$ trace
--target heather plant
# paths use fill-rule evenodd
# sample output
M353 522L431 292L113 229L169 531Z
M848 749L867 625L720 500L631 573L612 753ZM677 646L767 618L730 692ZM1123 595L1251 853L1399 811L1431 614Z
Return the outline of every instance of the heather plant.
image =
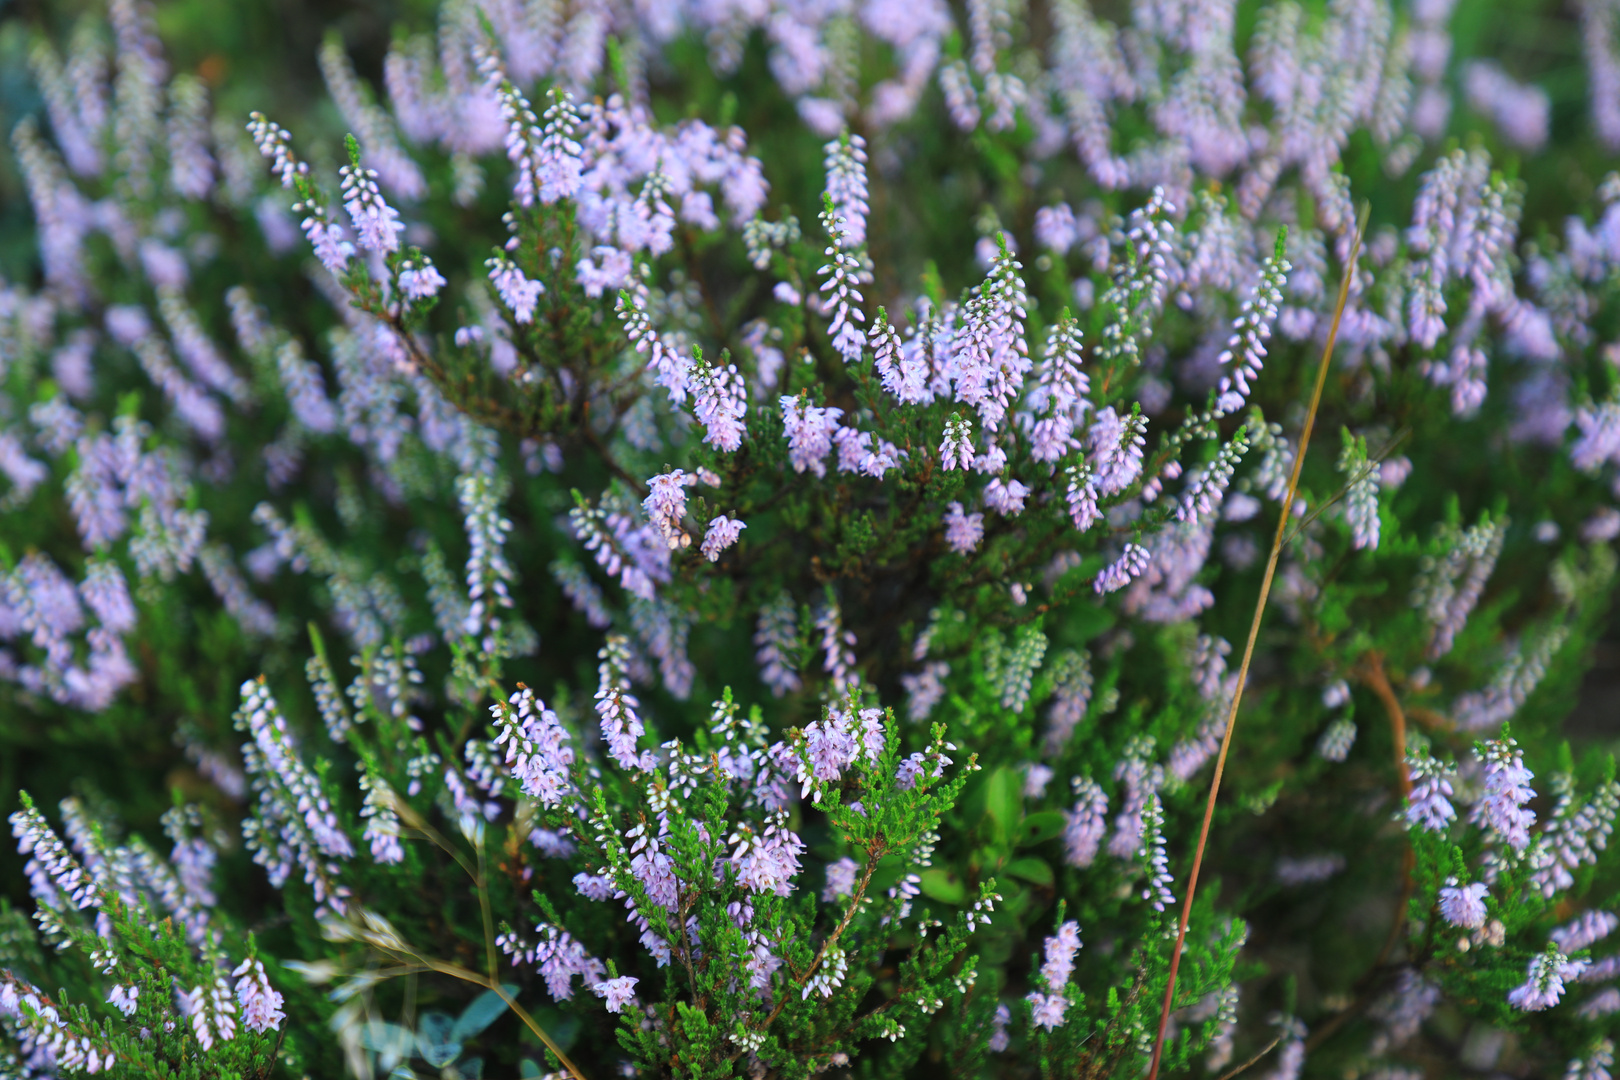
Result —
M226 109L229 87L171 67L147 7L114 0L71 24L27 27L40 107L9 132L35 230L25 270L0 286L0 775L18 848L0 904L0 1075L269 1076L1232 1076L1609 1076L1620 998L1612 756L1559 734L1614 588L1620 467L1620 177L1546 176L1532 158L1556 136L1606 167L1620 143L1614 4L1579 5L1589 117L1565 117L1498 56L1453 56L1449 3L1132 4L1115 18L1078 0L733 4L448 0L430 25L403 19L374 80L333 34L317 56L329 102Z

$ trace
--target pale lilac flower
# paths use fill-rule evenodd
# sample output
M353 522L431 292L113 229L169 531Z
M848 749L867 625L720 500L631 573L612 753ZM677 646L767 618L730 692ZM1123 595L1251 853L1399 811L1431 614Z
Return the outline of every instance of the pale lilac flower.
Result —
M801 684L794 655L798 644L797 612L789 595L783 592L761 609L753 642L758 647L756 657L761 673L761 678L771 689L774 696L781 697L800 688Z
M1000 477L991 480L986 486L983 495L985 504L994 511L1008 517L1013 517L1022 513L1030 489L1018 480L1003 481Z
M556 714L527 687L512 694L508 700L491 705L490 713L499 730L492 745L503 747L504 761L525 794L538 800L546 807L558 807L573 797L575 790L570 774L575 758L570 735L562 726ZM378 821L375 828L386 831L387 822ZM385 846L385 850L392 854L392 846Z
M504 257L493 257L486 262L489 272L489 277L517 323L524 324L532 322L538 299L545 291L543 283L528 279L514 263Z
M1541 1011L1556 1005L1563 995L1566 981L1577 981L1588 965L1587 961L1571 961L1553 945L1549 945L1545 952L1532 958L1527 964L1527 981L1509 993L1507 1002L1515 1008L1525 1011Z
M992 1032L986 1047L993 1053L1000 1053L1006 1050L1010 1042L1010 1038L1008 1030L1011 1020L1011 1011L1005 1003L998 1003L997 1007L992 1020Z
M964 514L960 502L952 501L949 506L945 521L945 537L947 545L958 554L967 554L976 549L983 536L983 513Z
M783 396L780 401L785 432L789 442L789 458L796 472L803 473L808 469L818 477L825 477L825 457L833 449L833 442L843 410L835 408L821 408L810 404L805 395L794 397Z
M1488 886L1477 882L1459 886L1457 878L1450 878L1439 893L1439 906L1442 917L1451 925L1470 930L1477 929L1484 925L1487 915L1487 909L1484 901L1488 894Z
M943 471L951 471L957 469L967 470L972 467L974 456L971 429L971 420L954 413L946 421L943 439L939 450Z
M1099 595L1119 590L1141 575L1151 562L1151 554L1146 548L1134 543L1127 543L1119 558L1103 570L1096 579L1094 590Z
M1337 852L1311 856L1279 858L1274 868L1274 877L1280 885L1291 887L1327 881L1342 871L1346 865L1345 857Z
M1610 912L1596 910L1585 912L1574 921L1553 931L1548 937L1566 956L1586 949L1596 942L1603 939L1620 927L1620 919Z
M592 258L582 258L576 265L576 279L589 297L598 298L607 290L618 290L630 279L634 263L630 254L612 246L598 246L593 249L594 262Z
M360 784L365 794L361 814L366 823L362 838L366 841L374 861L379 864L395 864L404 860L404 852L400 840L400 826L393 804L396 797L386 782L367 769L361 775Z
M738 520L722 515L711 520L700 549L710 562L716 562L721 552L736 542L746 524Z
M409 260L401 264L399 279L400 288L407 298L414 300L431 299L448 283L431 262L426 260L419 266Z
M830 261L817 270L825 279L819 288L834 312L827 331L832 340L833 348L848 364L857 361L866 345L866 336L855 324L865 321L865 314L858 305L865 299L857 287L863 279L864 271L859 259L844 249L846 233L843 220L825 210L820 216L833 244L823 251Z
M399 234L405 230L397 212L383 198L377 184L377 171L347 164L340 169L341 187L345 207L354 226L360 245L363 249L381 254L396 252L400 247Z
M1108 799L1101 787L1089 778L1078 777L1072 782L1077 801L1073 809L1065 812L1066 824L1064 832L1065 858L1069 865L1083 868L1090 866L1095 859L1106 831Z
M1068 983L1074 967L1074 955L1082 947L1079 924L1075 921L1070 920L1063 923L1055 934L1046 938L1044 944L1045 960L1040 972L1048 991L1058 992Z
M1410 826L1419 826L1430 831L1444 831L1457 813L1448 798L1454 794L1451 782L1454 770L1427 754L1410 753L1408 759L1412 787L1405 815Z
M231 974L237 981L234 988L237 1000L241 1008L243 1023L250 1030L261 1033L279 1028L286 1015L282 1011L283 997L271 987L262 963L256 959L245 959Z
M636 743L646 730L637 712L640 703L637 697L627 692L628 680L629 644L625 637L615 634L609 636L599 655L599 686L595 697L602 735L612 757L625 769L647 771L653 767L654 759L650 750L637 754Z
M137 1008L137 1001L139 989L136 985L114 985L107 998L107 1003L112 1005L128 1018Z
M1024 766L1025 778L1023 792L1025 798L1035 800L1041 799L1045 797L1046 788L1055 775L1054 771L1049 766L1036 762L1031 762Z
M1271 325L1277 316L1284 284L1291 266L1280 246L1262 265L1261 275L1252 292L1244 301L1233 327L1233 333L1219 359L1223 367L1231 366L1221 381L1216 416L1228 415L1238 410L1251 393L1253 380L1257 378L1267 352L1265 344L1271 333Z
M603 998L609 1012L617 1014L623 1012L626 1005L633 1005L636 999L634 988L640 979L630 976L622 976L618 978L605 980L593 984L592 990L597 996Z
M690 366L682 350L663 337L654 327L647 311L648 291L644 283L620 292L616 307L627 334L637 352L648 356L648 370L654 373L654 381L665 388L672 404L684 404L690 385Z
M1031 1006L1031 1023L1050 1031L1064 1024L1065 1013L1071 1002L1060 993L1045 994L1038 992L1031 992L1026 996Z
M837 246L850 251L866 243L866 219L869 208L866 169L867 158L865 140L859 135L847 134L825 144L826 195L831 201L834 212L841 220L844 230L834 239Z
M1080 231L1072 210L1065 202L1038 209L1035 216L1034 229L1037 243L1060 256L1066 255L1078 240Z
M1465 65L1463 72L1464 92L1474 110L1489 117L1509 143L1523 150L1536 151L1544 145L1548 137L1550 102L1547 93L1539 87L1520 83L1514 80L1498 65L1490 61L1476 60Z
M1492 740L1475 754L1485 765L1485 792L1470 813L1470 822L1483 824L1498 838L1518 851L1523 851L1530 843L1528 828L1535 823L1536 813L1524 805L1536 796L1529 783L1534 774L1523 765L1523 754L1514 739Z
M734 452L739 448L746 429L744 418L747 402L741 379L734 364L721 367L705 363L699 351L689 377L695 394L694 412L706 430L704 442L727 452Z
M853 896L857 877L860 867L851 857L845 856L826 866L826 883L821 895L822 902L831 903L841 898Z
M1317 754L1325 760L1332 762L1342 762L1346 760L1358 734L1357 724L1349 718L1340 718L1330 725L1319 738L1316 748Z
M681 524L686 512L686 488L697 480L680 468L669 473L661 474L648 479L649 493L642 505L647 518L671 550L688 546L690 541Z
M1121 417L1111 405L1097 413L1088 436L1097 488L1102 495L1113 495L1130 486L1141 475L1147 418L1137 412Z

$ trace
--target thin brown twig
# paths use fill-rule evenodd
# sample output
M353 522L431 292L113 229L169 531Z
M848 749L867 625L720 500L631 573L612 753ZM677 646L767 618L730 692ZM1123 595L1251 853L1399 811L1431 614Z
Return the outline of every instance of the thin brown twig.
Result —
M1410 771L1406 758L1406 715L1385 673L1382 655L1373 650L1364 659L1359 671L1361 679L1379 698L1391 722L1395 761L1402 802L1410 799L1411 787ZM1416 857L1408 844L1403 854L1401 891L1390 930L1374 963L1375 969L1383 965L1398 942L1405 920L1406 910L1414 889L1412 875Z
M1283 1035L1279 1034L1269 1043L1251 1058L1223 1074L1217 1080L1231 1080L1256 1064L1274 1049L1281 1041Z
M1293 509L1303 465L1319 408L1329 366L1342 320L1368 214L1368 207L1364 204L1341 282L1334 316L1318 368L1314 389L1305 421L1256 604L1210 787L1172 954L1163 1004L1147 1080L1157 1080L1174 1000L1176 979L1217 799L1260 626Z

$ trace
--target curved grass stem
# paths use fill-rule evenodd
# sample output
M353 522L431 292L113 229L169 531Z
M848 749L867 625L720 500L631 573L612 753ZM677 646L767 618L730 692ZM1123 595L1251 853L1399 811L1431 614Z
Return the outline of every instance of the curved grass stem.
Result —
M1334 316L1318 367L1315 384L1256 604L1209 790L1205 810L1186 889L1147 1080L1157 1080L1174 1000L1176 980L1218 795L1257 638L1294 505L1304 460L1318 413L1329 366L1348 299L1350 285L1354 275L1369 208L1364 203L1340 286Z

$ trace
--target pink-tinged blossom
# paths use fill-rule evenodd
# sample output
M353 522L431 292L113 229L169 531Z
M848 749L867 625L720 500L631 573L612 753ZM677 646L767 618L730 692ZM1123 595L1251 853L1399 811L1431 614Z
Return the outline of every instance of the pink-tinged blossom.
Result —
M378 187L376 171L347 164L340 169L342 196L362 249L380 254L386 254L398 251L400 247L399 234L405 230L397 212L384 200Z
M1072 210L1065 202L1038 209L1035 216L1034 229L1037 244L1061 256L1066 255L1079 239L1079 228Z
M967 554L975 550L982 539L984 530L982 513L964 514L960 502L952 501L949 506L945 519L945 537L947 545L958 554Z
M834 242L842 249L853 250L866 243L866 220L869 209L866 169L867 159L865 140L859 135L846 135L825 145L826 196L831 201L834 213L842 220L843 229Z
M1077 777L1072 781L1076 800L1073 810L1065 811L1066 823L1063 836L1066 862L1070 865L1083 868L1088 867L1094 862L1107 829L1108 798L1102 788L1089 778Z
M1262 265L1260 278L1253 291L1244 301L1233 326L1233 333L1218 361L1227 371L1220 383L1216 415L1223 416L1237 411L1251 394L1253 381L1257 378L1267 352L1265 342L1270 338L1272 323L1277 317L1284 284L1292 267L1280 246Z
M431 299L448 283L429 260L424 259L419 266L415 261L408 260L402 263L399 278L400 291L410 300L420 300Z
M845 770L856 761L859 755L859 743L848 715L829 708L824 719L813 722L805 728L803 745L796 779L802 784L801 797L807 797L814 783L839 780Z
M1575 423L1580 433L1570 451L1571 460L1582 472L1597 473L1605 464L1620 462L1620 398L1599 404L1581 407L1575 414Z
M971 420L954 413L946 420L943 438L940 447L941 468L945 471L951 471L957 469L968 470L973 466L974 457Z
M599 997L603 998L608 1011L615 1014L622 1013L627 1006L634 1006L636 999L634 988L639 981L636 977L622 976L617 978L600 981L592 985L592 991Z
M115 985L109 993L106 1001L126 1017L132 1014L138 1006L138 987L133 985Z
M526 687L511 695L507 702L498 702L490 706L490 713L499 730L493 744L502 748L504 762L524 793L549 808L561 807L577 793L570 773L576 758L571 737L554 713Z
M783 396L780 400L785 434L789 443L789 459L796 472L803 473L808 469L818 477L825 477L825 457L832 449L842 410L835 408L823 408L812 405L804 394L796 397Z
M787 826L786 811L770 815L761 831L743 823L726 839L732 850L727 860L736 867L738 883L753 893L771 893L782 898L791 895L794 879L800 871L799 858L806 846Z
M1151 562L1151 555L1148 549L1134 543L1127 543L1121 555L1097 576L1094 589L1098 596L1123 588L1145 571Z
M615 247L607 246L598 246L593 249L593 258L582 258L576 265L576 279L589 297L598 298L605 292L621 289L630 279L633 267L632 255Z
M1559 950L1567 955L1587 949L1596 942L1605 938L1620 927L1620 919L1607 911L1587 911L1574 921L1553 931L1548 937Z
M1492 740L1475 754L1485 765L1485 791L1470 813L1470 822L1484 825L1499 839L1518 851L1523 851L1530 843L1529 829L1536 820L1535 812L1525 805L1536 796L1529 783L1534 774L1523 765L1523 754L1514 739Z
M1502 522L1486 521L1465 530L1443 525L1439 539L1445 548L1440 555L1425 558L1420 565L1418 582L1414 592L1414 605L1423 611L1434 630L1427 657L1436 661L1448 652L1478 601L1500 553L1505 533Z
M1620 804L1620 783L1612 781L1601 784L1590 800L1583 803L1577 800L1571 779L1567 774L1555 774L1551 781L1551 790L1556 796L1556 804L1532 854L1531 886L1549 899L1574 885L1574 874L1581 866L1596 864L1599 852L1606 848Z
M1098 492L1089 467L1082 461L1066 468L1065 473L1067 480L1065 496L1071 520L1078 531L1085 532L1102 517L1098 505Z
M537 927L543 938L538 944L526 943L510 932L497 937L497 944L514 962L538 967L548 992L555 1001L566 1001L572 998L574 977L581 977L586 985L593 987L602 981L606 973L605 965L588 954L582 945L566 931L548 923Z
M860 867L852 858L845 856L828 865L826 869L826 882L820 898L824 903L833 903L840 899L853 896Z
M744 522L722 515L710 520L701 548L702 552L710 562L717 561L721 552L735 543L746 526Z
M1556 1005L1564 993L1566 981L1577 981L1588 965L1587 961L1571 961L1553 945L1549 945L1545 952L1531 959L1528 964L1526 982L1508 993L1508 1003L1515 1008L1525 1011L1541 1011Z
M526 324L532 322L539 297L545 292L544 285L539 281L530 279L511 261L503 257L493 257L486 262L491 281L517 323Z
M976 409L986 432L996 432L1005 418L1010 403L1018 396L1031 365L1024 328L1029 299L1019 272L1021 267L1003 242L983 283L977 288L958 312L961 322L954 337L948 363L948 373L954 385L956 401Z
M286 1017L282 1009L283 998L270 984L262 962L250 957L231 972L236 981L234 988L243 1023L249 1030L260 1033L278 1029Z
M297 159L290 146L290 134L283 128L271 121L258 111L252 111L247 128L262 156L270 160L272 173L277 176L283 188L294 188L296 178L308 174L308 166Z
M1472 109L1490 118L1508 142L1522 150L1535 151L1544 145L1548 137L1550 102L1547 93L1539 87L1520 83L1514 80L1493 61L1475 60L1465 65L1463 72L1464 92Z
M946 689L943 680L949 673L949 665L942 661L933 661L926 664L920 672L901 674L901 684L908 694L907 717L913 722L920 722L927 719L938 702L943 699Z
M784 592L761 608L753 641L757 647L756 660L760 668L761 678L777 698L798 690L802 684L797 669L798 629L797 612L790 596Z
M1097 413L1088 435L1097 487L1102 496L1112 495L1124 490L1137 480L1142 471L1147 419L1138 412L1121 417L1111 405Z
M646 517L671 550L688 546L691 540L681 525L686 512L686 487L696 484L696 478L680 468L668 473L655 476L648 480L649 493L642 503Z
M1055 934L1046 938L1044 944L1044 962L1040 972L1048 991L1059 992L1068 983L1073 971L1075 953L1082 947L1079 924L1072 920L1063 923Z
M748 400L735 364L722 367L706 363L699 352L690 372L689 380L695 396L694 413L706 430L703 442L726 452L736 452L746 432L745 417Z
M383 865L400 863L404 858L398 815L394 809L395 794L386 782L368 769L361 774L360 784L364 794L361 816L366 822L362 838L367 843L374 862Z
M1078 445L1074 431L1089 409L1089 377L1081 368L1081 330L1073 319L1063 319L1049 328L1041 362L1037 369L1037 379L1026 395L1025 411L1019 414L1019 423L1030 436L1032 456L1038 461L1049 463L1058 461Z
M1023 512L1026 498L1031 493L1028 487L1016 479L1005 481L998 477L985 486L983 495L986 506L998 513L1008 517L1015 517Z
M830 261L816 271L825 278L818 291L827 297L824 302L833 312L827 331L835 351L849 364L859 360L866 343L866 336L855 324L865 322L865 315L859 306L865 299L857 287L864 280L865 272L859 259L845 250L847 233L842 218L823 210L821 219L833 244L823 251Z
M1460 886L1456 878L1449 878L1446 886L1439 891L1439 907L1441 915L1449 924L1463 929L1472 930L1482 927L1487 917L1485 900L1488 895L1488 887L1483 883L1475 882Z
M318 776L302 760L278 706L260 678L241 684L242 703L235 717L237 728L248 733L252 741L243 749L245 767L259 796L258 814L244 825L248 849L254 852L254 860L265 867L273 886L281 887L295 868L302 868L305 883L312 886L317 905L342 914L347 906L348 889L337 882L341 861L353 857L354 847L340 824Z
M629 290L621 290L616 308L635 351L648 357L648 370L653 374L655 383L665 388L672 404L683 404L690 389L690 365L682 351L657 332L647 311L647 291L644 284Z
M599 687L595 695L596 706L603 738L612 757L623 769L647 771L654 767L655 761L652 751L637 752L636 743L646 730L637 712L640 706L639 699L628 692L629 642L621 635L610 635L599 653Z
M1455 771L1432 756L1415 754L1408 755L1408 764L1412 786L1407 802L1406 816L1409 827L1420 827L1430 831L1444 831L1457 814L1449 799L1454 793L1451 781Z
M1065 996L1056 993L1046 994L1039 992L1032 992L1026 995L1031 1007L1031 1023L1050 1031L1064 1024L1066 1011L1072 1003Z

